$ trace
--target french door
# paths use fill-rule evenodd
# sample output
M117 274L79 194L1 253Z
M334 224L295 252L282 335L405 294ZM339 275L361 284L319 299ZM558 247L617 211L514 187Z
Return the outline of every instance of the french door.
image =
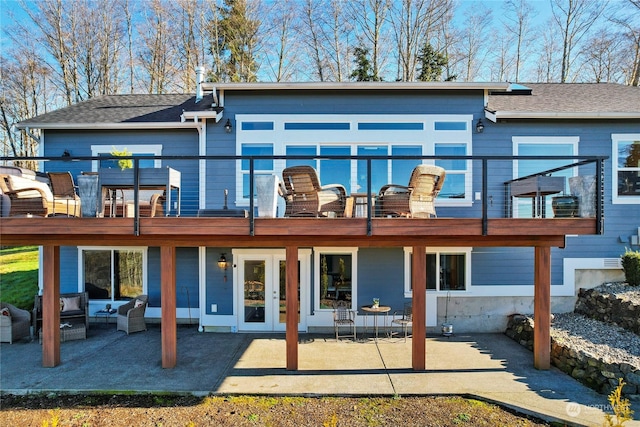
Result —
M237 261L234 280L236 291L238 331L286 331L286 266L284 250L237 250L232 253ZM298 267L298 328L301 332L306 330L306 307L308 307L308 292L310 280L310 250L299 250Z

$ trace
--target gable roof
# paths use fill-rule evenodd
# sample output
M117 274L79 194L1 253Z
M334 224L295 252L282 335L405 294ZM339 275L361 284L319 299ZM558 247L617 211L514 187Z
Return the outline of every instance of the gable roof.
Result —
M196 104L194 94L172 94L160 95L156 94L132 95L117 95L101 96L19 122L16 126L20 128L59 129L89 129L126 128L195 127L198 123L190 122L184 122L181 117L184 111L218 112L222 109L212 109L213 96L209 94Z
M525 83L514 87L512 91L490 93L486 109L486 117L495 122L500 119L518 118L539 119L627 119L640 118L640 87L627 86L613 83L575 83L571 84L549 83Z

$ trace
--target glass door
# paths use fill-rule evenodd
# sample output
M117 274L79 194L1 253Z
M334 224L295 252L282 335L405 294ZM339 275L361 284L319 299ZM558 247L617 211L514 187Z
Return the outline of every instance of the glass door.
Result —
M284 251L272 251L268 253L243 254L239 252L251 252L248 250L242 251L238 250L238 279L238 331L286 331L286 265ZM301 304L306 298L309 281L309 262L310 252L306 257L301 254L298 263L298 275L300 279L298 285L297 313L299 330L306 330L303 313L305 304Z

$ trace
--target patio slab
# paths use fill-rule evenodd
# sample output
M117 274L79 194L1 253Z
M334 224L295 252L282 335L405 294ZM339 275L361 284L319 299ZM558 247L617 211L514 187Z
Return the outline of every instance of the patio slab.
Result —
M544 371L533 369L533 354L502 334L455 335L451 337L431 336L426 338L426 371L416 372L411 369L411 339L382 339L377 342L366 339L338 341L327 335L300 334L299 371L286 371L285 334L249 334L199 333L196 326L178 326L177 367L164 370L161 365L161 337L159 325L149 325L149 331L129 335L115 331L115 325L91 324L86 339L61 343L61 364L54 368L42 368L42 347L37 340L0 345L0 390L4 393L20 394L38 392L174 392L201 395L218 394L315 395L400 395L467 395L502 404L523 412L573 425L600 426L604 419L603 409L608 409L607 396L595 392L554 368ZM634 402L637 420L640 415L640 407ZM640 421L632 421L626 426L640 426Z

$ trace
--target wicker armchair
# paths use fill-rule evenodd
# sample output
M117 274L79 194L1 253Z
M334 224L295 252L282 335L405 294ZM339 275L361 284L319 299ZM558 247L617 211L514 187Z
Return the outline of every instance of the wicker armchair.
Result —
M148 295L140 295L125 304L118 307L117 322L117 330L125 331L128 334L135 332L143 331L147 330L144 316L148 301Z
M418 218L425 218L436 217L435 204L435 200L443 185L446 174L443 168L436 166L423 164L416 167L413 171L408 186L389 184L382 187L379 193L380 216L394 216Z
M317 217L334 216L341 217L345 216L346 198L346 190L343 185L333 184L321 186L316 170L312 166L302 165L285 168L282 173L283 179L279 192L286 202L285 217Z
M20 309L10 304L6 303L0 302L0 310L8 309L9 316L0 313L0 342L4 342L13 343L13 341L26 337L30 337L30 332L31 318L30 313L26 310Z

